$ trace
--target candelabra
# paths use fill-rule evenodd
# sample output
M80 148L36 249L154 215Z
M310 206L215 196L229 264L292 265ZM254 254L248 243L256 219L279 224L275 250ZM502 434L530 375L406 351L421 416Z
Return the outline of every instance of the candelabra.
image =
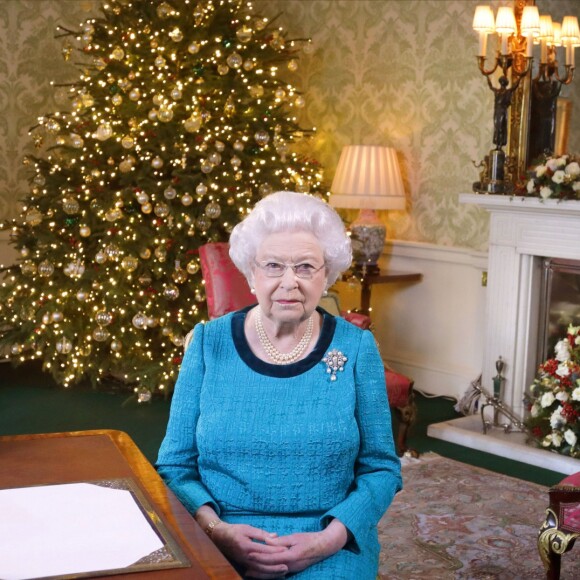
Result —
M541 46L539 67L537 75L532 79L531 92L530 139L528 153L528 158L532 160L547 151L555 152L556 126L556 113L557 101L562 86L570 84L573 80L575 67L574 56L574 48L580 41L580 33L577 17L565 16L562 23L552 22L550 15L540 15L538 38ZM558 48L565 46L565 63L563 76L559 74Z
M577 17L566 16L561 26L554 26L549 16L540 16L537 7L532 5L522 6L525 0L518 0L516 14L511 7L503 6L498 9L496 19L490 6L477 6L473 22L473 29L479 33L478 67L494 94L493 141L495 146L477 167L481 167L480 180L472 185L475 192L482 193L512 194L520 169L515 151L508 155L503 151L508 139L508 112L517 90L519 107L522 101L520 83L530 72L532 68L534 42L541 44L541 51L538 74L532 82L536 96L530 107L530 131L542 152L547 149L553 150L555 137L555 101L562 85L572 82L574 67L574 46L580 46L580 36ZM494 66L486 69L487 36L494 33L500 36ZM566 62L564 75L559 76L556 47L563 44L566 48ZM548 137L535 137L541 130L534 131L537 124L541 124ZM526 146L524 156L531 160L531 155ZM542 119L541 107L548 112Z
M495 147L482 162L483 170L480 176L480 181L474 184L474 190L487 193L511 193L513 189L513 159L506 156L503 147L507 144L508 126L508 112L513 96L521 81L529 73L533 57L528 50L525 56L525 64L521 67L513 66L518 52L515 45L508 49L510 37L518 31L514 11L508 6L499 7L496 20L490 6L477 6L473 23L473 29L479 32L479 49L477 57L479 70L485 77L489 87L494 92L493 141ZM500 47L497 51L494 67L485 69L486 57L487 35L496 32L500 38ZM499 68L500 74L497 87L492 81L491 77ZM507 75L511 72L511 81Z

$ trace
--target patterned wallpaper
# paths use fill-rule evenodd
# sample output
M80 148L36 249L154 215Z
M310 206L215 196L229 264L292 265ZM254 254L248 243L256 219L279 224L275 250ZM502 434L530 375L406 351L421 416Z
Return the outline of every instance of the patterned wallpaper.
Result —
M399 153L408 199L407 211L382 212L392 238L482 249L487 245L488 220L484 210L458 204L458 193L471 191L471 185L479 176L471 161L481 159L491 147L493 102L491 92L477 70L474 56L477 39L470 26L477 0L258 0L255 4L271 17L281 12L279 20L291 37L313 37L314 51L303 58L300 73L308 104L304 111L303 125L318 127L308 151L324 165L329 184L343 144L380 144L395 147ZM18 214L18 200L28 189L26 168L21 164L24 155L35 150L26 134L39 115L61 107L64 92L49 85L74 79L78 75L72 64L61 59L61 43L54 38L57 25L76 28L79 22L96 13L97 0L1 0L0 15L0 219ZM565 91L576 99L569 150L580 152L580 102L579 79ZM578 0L538 0L538 4L555 16L580 12ZM491 0L494 7L510 2Z

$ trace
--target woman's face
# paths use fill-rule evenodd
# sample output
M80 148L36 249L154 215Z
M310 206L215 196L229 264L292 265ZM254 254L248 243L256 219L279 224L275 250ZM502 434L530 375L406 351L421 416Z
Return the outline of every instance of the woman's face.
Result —
M304 320L308 319L318 304L326 285L326 271L322 249L316 237L309 232L281 232L267 236L258 248L253 269L256 297L265 316L278 323L299 323ZM281 277L269 277L266 272L276 268L276 264L300 265L299 271L305 271L311 279L298 277L291 267L286 268Z

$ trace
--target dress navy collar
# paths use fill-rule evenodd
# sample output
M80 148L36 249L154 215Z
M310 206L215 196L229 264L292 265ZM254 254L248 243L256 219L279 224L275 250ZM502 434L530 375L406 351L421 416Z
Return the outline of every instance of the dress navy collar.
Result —
M325 355L333 338L336 325L336 318L320 307L316 309L323 317L320 334L315 347L307 357L296 362L285 365L270 364L260 359L252 352L247 341L244 330L244 324L247 313L255 305L252 305L238 311L233 314L231 321L232 334L235 347L241 359L255 372L271 377L286 378L297 376L309 370L319 363Z

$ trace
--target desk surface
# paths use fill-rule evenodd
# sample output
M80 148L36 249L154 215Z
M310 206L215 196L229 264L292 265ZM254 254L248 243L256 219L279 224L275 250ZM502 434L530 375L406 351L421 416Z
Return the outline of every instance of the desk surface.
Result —
M0 489L46 484L55 484L113 478L133 478L190 560L191 567L141 573L131 573L127 580L153 580L162 578L167 580L196 579L239 580L239 576L167 486L127 434L119 431L103 430L35 435L5 436L0 438ZM119 579L124 576L100 576Z

